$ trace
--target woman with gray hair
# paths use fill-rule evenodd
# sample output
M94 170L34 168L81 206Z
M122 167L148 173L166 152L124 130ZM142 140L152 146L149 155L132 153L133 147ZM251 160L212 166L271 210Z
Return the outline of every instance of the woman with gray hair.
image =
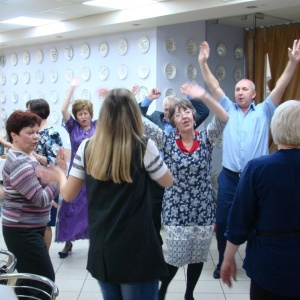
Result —
M251 160L246 167L241 177L229 216L226 234L227 242L221 273L222 281L229 286L233 285L230 278L236 279L236 268L235 255L240 245L247 241L246 255L243 266L247 274L251 278L250 295L250 300L275 300L300 299L300 258L299 254L300 244L300 192L299 188L300 174L300 102L295 100L290 100L280 105L276 110L271 122L271 129L274 141L278 146L278 151L266 156Z

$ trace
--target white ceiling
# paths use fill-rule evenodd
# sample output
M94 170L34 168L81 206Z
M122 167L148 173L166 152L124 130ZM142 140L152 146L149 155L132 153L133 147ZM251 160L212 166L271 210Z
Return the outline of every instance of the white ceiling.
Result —
M22 16L52 19L60 21L60 23L38 27L26 28L22 26L4 24L0 24L0 49L40 43L65 39L71 39L85 36L102 35L125 31L161 26L200 20L208 20L225 24L243 27L256 27L295 22L300 22L300 0L183 0L162 0L158 3L142 7L120 11L101 7L94 7L81 4L87 0L0 0L0 22L12 18ZM261 13L264 18L261 20Z

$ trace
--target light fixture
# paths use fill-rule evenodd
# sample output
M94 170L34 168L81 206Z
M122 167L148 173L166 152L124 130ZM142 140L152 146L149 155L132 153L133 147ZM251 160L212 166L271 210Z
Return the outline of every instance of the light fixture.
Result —
M39 26L60 22L56 20L44 19L35 18L25 17L18 17L16 18L15 18L3 21L1 23L11 24L29 26Z
M91 1L84 2L81 4L87 5L104 7L108 8L121 9L125 9L130 8L147 5L149 4L153 4L159 2L156 0L125 0L127 1L113 0L108 1L106 0L95 0Z

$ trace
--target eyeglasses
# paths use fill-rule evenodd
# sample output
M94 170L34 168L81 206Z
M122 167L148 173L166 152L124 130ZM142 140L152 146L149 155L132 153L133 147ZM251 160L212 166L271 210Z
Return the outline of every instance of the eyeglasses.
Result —
M179 112L175 114L174 119L182 119L183 117L183 115L190 116L192 113L192 111L188 109L182 112Z

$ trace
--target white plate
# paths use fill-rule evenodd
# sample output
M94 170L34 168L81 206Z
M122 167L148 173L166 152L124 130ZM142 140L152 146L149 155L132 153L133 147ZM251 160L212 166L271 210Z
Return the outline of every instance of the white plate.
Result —
M11 75L11 80L13 85L16 85L18 81L18 77L17 73L13 72Z
M225 57L226 53L226 48L225 44L221 42L222 43L218 43L216 47L216 51L218 56L221 57Z
M148 94L148 90L145 86L141 86L139 89L138 93L138 97L140 100L141 101L145 100L144 99Z
M195 55L197 52L198 47L197 46L196 42L193 40L191 39L187 41L186 46L186 50L189 55Z
M123 80L126 79L126 78L128 74L127 66L125 64L121 64L119 67L118 71L118 75L119 79Z
M53 90L51 93L50 98L53 103L56 103L58 100L58 95L57 91Z
M58 78L58 74L56 70L52 69L50 72L50 76L49 74L50 78L50 80L53 84L54 83L56 82Z
M218 68L216 70L216 77L219 81L223 81L225 79L226 73L225 68L222 66L218 66Z
M0 94L0 101L3 103L7 102L6 101L6 95L4 91L1 91Z
M84 81L88 81L90 77L90 69L88 67L84 67L83 69L82 67L81 74L81 79Z
M90 100L91 96L91 95L89 91L90 90L84 89L82 92L81 97L85 100Z
M140 65L138 69L138 75L141 76L139 77L143 79L147 78L150 72L150 67L145 63L144 63Z
M15 66L17 65L18 59L17 54L16 53L12 53L10 59L12 65Z
M50 50L49 57L50 55L50 59L53 63L54 62L57 60L58 56L58 54L57 49L53 48L51 48Z
M44 99L44 93L41 91L37 91L37 98L42 99Z
M27 102L30 98L30 93L27 91L25 91L23 97L24 101Z
M68 68L68 69L65 70L65 77L66 81L70 82L73 78L74 74L72 70Z
M17 103L18 99L18 95L14 90L12 93L12 97L11 95L13 103Z
M117 46L117 50L120 55L125 55L127 53L128 47L127 41L124 39L120 39L118 42Z
M171 96L175 97L176 95L175 91L171 88L168 88L165 93L165 97L167 97Z
M6 59L5 55L0 55L0 66L4 68L6 64Z
M51 113L51 120L53 123L57 123L59 120L59 115L57 111L53 110Z
M30 80L30 73L26 71L26 72L23 73L23 80L25 84L28 84Z
M237 60L238 58L238 60L243 58L244 56L244 52L242 47L240 46L236 46L234 50L234 55Z
M73 56L73 49L71 45L67 45L65 48L64 53L64 55L67 61L68 59L68 61L72 60Z
M30 61L30 55L28 51L24 51L22 56L22 60L24 64L28 65Z
M98 50L99 54L103 57L105 57L107 55L109 47L108 48L108 44L104 41L103 41L99 43Z
M6 77L4 73L0 73L0 83L1 85L5 85L6 81Z
M174 64L170 63L166 65L165 70L165 74L167 79L171 80L175 78L176 74L176 68Z
M244 74L242 69L240 68L236 68L234 71L234 77L236 82L237 82L244 78Z
M37 50L35 54L36 54L36 61L39 65L43 60L43 52L41 50Z
M107 66L103 65L101 65L99 69L99 79L103 81L107 79L109 74L109 70Z
M196 78L197 74L197 68L192 64L190 64L187 68L187 75L190 80L194 80Z
M36 78L37 82L41 84L43 81L44 75L42 71L40 70L39 69L36 73Z
M1 111L1 116L2 120L6 120L7 116L7 115L6 111L3 107Z
M176 42L174 38L172 37L170 37L166 39L165 42L165 47L167 51L167 52L172 53L176 51Z
M2 136L5 138L7 136L7 132L5 127L3 126L2 125L1 132Z
M147 53L150 47L150 42L147 36L143 36L139 39L138 44L138 46L139 52L143 54Z

